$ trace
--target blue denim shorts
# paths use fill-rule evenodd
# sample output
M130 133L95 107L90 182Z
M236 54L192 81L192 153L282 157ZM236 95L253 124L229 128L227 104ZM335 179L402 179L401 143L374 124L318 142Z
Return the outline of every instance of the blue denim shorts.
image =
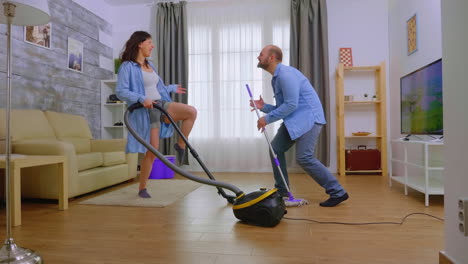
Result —
M161 124L161 122L164 122L164 116L160 110L156 108L151 108L153 109L148 109L150 122L150 127L153 128L160 128ZM167 111L168 107L171 102L169 102L161 100L157 100L156 103L156 104L162 108Z

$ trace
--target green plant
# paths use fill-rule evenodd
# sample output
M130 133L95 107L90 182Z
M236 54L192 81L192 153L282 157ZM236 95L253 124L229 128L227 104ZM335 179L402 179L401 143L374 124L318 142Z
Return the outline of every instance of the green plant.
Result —
M115 60L114 58L114 73L117 74L121 64L122 63L120 58L116 58Z

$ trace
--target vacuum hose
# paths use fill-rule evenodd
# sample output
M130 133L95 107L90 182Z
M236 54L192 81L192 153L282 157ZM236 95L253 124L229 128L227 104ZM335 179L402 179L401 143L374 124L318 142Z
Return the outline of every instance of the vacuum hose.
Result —
M143 145L161 160L164 164L177 173L189 179L200 183L223 188L230 190L238 196L245 194L239 188L231 184L226 183L210 179L203 178L192 174L178 167L164 157L165 156L161 153L150 144L145 141L133 128L130 124L128 116L132 112L136 109L144 107L140 103L136 103L128 107L124 115L124 121L127 128L132 135Z

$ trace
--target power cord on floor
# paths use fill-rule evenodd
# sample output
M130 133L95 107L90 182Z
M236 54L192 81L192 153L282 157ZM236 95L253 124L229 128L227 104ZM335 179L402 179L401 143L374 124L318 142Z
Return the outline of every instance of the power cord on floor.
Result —
M350 225L370 225L385 224L389 224L402 225L403 223L406 219L407 218L412 215L423 215L431 217L441 221L445 221L443 220L445 219L425 213L410 213L405 216L400 222L372 222L356 223L342 222L338 222L330 221L332 222L322 221L318 221L310 219L296 218L283 217L283 219L291 220L306 221L307 221L320 224L329 224Z

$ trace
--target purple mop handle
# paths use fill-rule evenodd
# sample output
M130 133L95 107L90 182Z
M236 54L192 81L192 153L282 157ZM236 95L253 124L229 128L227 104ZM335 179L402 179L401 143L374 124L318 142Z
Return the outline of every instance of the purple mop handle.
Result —
M280 165L280 163L277 157L274 157L275 164L279 167Z
M283 181L290 197L290 201L291 200L294 198L291 193L290 195L290 190L288 184L287 184L281 169L279 159L278 159L276 154L274 151L267 133L265 129L264 127L262 130L266 139L271 153L272 153L275 164L277 167ZM258 109L254 101L254 99L248 84L246 84L246 87L252 102L258 118L260 118L260 114Z
M254 101L254 99L249 86L250 85L246 84L246 87L252 102L256 111L256 113L258 117L259 118L260 118L260 114L259 114L258 110ZM265 130L265 128L262 128L262 132L266 131Z
M246 84L246 87L248 91L250 97L253 98L253 96L250 89L248 84Z

